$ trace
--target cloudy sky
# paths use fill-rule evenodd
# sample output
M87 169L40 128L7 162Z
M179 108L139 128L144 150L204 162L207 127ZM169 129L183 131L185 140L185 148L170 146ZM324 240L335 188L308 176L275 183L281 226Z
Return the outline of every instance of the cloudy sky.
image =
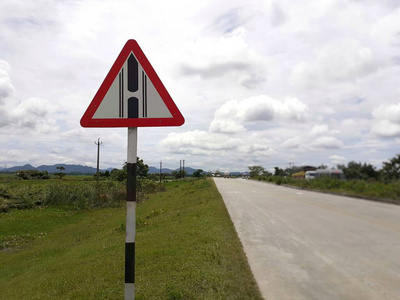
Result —
M289 164L334 166L352 161L371 163L379 168L383 162L400 152L400 2L396 0L232 0L168 1L150 0L142 1L128 0L1 0L0 6L0 167L8 167L29 163L35 166L58 163L96 165L97 139L101 140L100 168L121 167L126 158L127 128L81 128L80 120L125 43L129 39L136 39L187 121L180 127L138 128L138 154L149 165L158 166L161 159L164 167L178 169L180 160L184 159L187 166L209 170L246 171L249 165L287 168Z

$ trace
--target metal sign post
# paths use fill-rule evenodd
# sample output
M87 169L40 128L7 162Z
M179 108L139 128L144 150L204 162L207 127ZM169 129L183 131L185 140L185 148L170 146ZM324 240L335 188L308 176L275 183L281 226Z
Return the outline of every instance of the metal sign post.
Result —
M127 164L127 197L126 228L125 251L125 300L134 300L135 292L135 246L136 224L136 181L137 159L137 127L129 127L128 130Z

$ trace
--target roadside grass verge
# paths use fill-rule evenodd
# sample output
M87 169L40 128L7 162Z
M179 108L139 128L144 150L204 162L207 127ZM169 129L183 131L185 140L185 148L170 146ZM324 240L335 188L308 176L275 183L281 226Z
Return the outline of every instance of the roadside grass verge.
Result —
M318 178L311 180L297 179L288 177L270 176L268 177L260 176L255 179L261 181L265 181L279 185L286 185L314 191L325 192L348 196L368 199L381 202L396 204L400 205L400 181L396 181L388 183L372 180L368 181L362 180L341 180L330 178Z
M225 299L262 299L250 270L241 245L222 199L212 180L201 179L194 181L178 181L166 183L166 192L151 195L137 206L136 264L136 299ZM124 283L125 208L121 207L74 211L51 208L24 210L13 210L9 213L0 214L0 237L9 244L0 252L0 282L2 298L8 299L123 299ZM18 241L18 237L22 237L23 242Z

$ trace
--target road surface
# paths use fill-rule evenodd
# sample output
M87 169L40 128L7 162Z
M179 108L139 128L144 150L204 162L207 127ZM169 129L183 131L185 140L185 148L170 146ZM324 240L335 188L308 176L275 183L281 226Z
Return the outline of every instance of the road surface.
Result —
M215 178L215 182L225 202L239 236L241 240L251 268L264 298L268 300L277 299L316 299L320 300L331 299L337 300L348 299L360 300L373 299L400 299L400 206L294 189L251 180Z

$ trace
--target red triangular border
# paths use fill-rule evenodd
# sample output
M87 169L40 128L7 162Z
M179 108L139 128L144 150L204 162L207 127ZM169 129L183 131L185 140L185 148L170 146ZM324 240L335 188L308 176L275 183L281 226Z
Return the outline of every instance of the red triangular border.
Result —
M127 41L93 99L80 121L81 127L141 127L164 126L181 126L185 122L184 118L148 60L138 44L135 40L132 39ZM172 118L125 118L103 119L92 119L97 109L100 105L128 57L131 52L133 53L157 91L172 115Z

